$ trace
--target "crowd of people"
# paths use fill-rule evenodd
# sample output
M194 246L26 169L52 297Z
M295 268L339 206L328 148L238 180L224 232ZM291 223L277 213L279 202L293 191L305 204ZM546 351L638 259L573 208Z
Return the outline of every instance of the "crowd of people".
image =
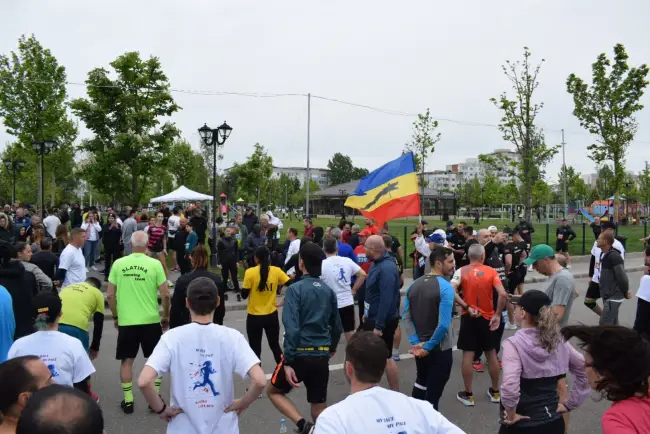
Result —
M37 215L30 219L21 207L0 215L0 382L4 390L0 399L0 432L36 432L46 426L67 426L67 432L92 433L103 431L103 419L92 384L105 321L101 281L88 275L103 249L108 307L118 334L115 358L120 361L121 408L126 415L134 412L134 362L140 350L147 361L135 382L150 409L168 423L168 432L238 432L238 417L263 394L300 433L414 432L462 433L440 413L440 400L454 368L452 349L462 350L461 373L464 387L455 396L464 406L475 406L474 375L488 369L491 383L483 396L499 406L500 433L565 433L571 411L577 410L593 389L615 404L602 415L603 432L650 432L650 342L650 275L642 279L634 329L618 325L619 306L632 295L624 266L625 251L615 238L613 225L604 223L592 250L591 279L584 303L599 316L599 326L568 325L578 289L564 255L570 232L564 224L555 249L545 244L532 246L533 226L523 221L513 229L475 229L463 222L430 231L423 220L412 234L414 281L404 289L404 246L383 226L367 218L363 228L343 218L338 226L319 228L309 216L304 219L301 238L296 227L287 228L285 242L281 242L282 221L269 212L258 217L249 207L231 220L215 219L213 236L206 235L210 225L200 202L188 209L162 207L151 215L126 208L121 216L107 208L105 222L97 210L73 208L67 221L55 209L41 222ZM350 383L350 397L327 408L330 359L336 354L341 339L345 339L345 374ZM415 360L416 374L410 398L399 392L399 351L403 328ZM223 325L228 289L247 304L246 335ZM260 363L264 334L276 365L268 385ZM529 267L548 277L545 290L525 290L524 283ZM303 415L288 394L303 383L311 414ZM233 373L250 382L243 397L235 397ZM161 398L162 379L171 374L170 403ZM64 414L50 413L65 403L77 402L75 411ZM210 253L215 252L221 275L210 272ZM567 340L576 337L583 351L578 351ZM171 270L182 273L174 285L170 280ZM390 390L378 386L384 374ZM506 328L516 332L501 342ZM167 267L167 253L172 253L172 267ZM280 320L284 328L284 341L280 341ZM650 248L644 255L650 266ZM93 321L92 340L88 324Z

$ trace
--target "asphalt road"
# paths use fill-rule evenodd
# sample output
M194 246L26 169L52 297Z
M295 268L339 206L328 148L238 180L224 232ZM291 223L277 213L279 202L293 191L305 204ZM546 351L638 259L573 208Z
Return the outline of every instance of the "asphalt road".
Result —
M124 415L119 406L122 396L119 378L119 363L114 358L117 332L108 320L105 327L99 358L95 361L97 373L92 379L93 390L101 396L100 404L104 413L107 433L165 433L165 423L149 411L141 393L135 389L135 412L131 415ZM490 403L484 393L489 385L488 373L475 373L476 406L468 409L455 400L455 394L462 389L462 380L460 372L461 353L454 350L454 367L440 405L441 413L468 433L497 433L499 405ZM265 396L256 402L240 417L240 432L245 433L279 432L280 415ZM571 413L569 433L600 433L600 417L610 403L589 398L582 407ZM337 355L331 362L331 371L328 394L328 403L333 404L345 398L349 390L342 369L345 342L343 338ZM415 364L408 354L409 345L407 339L403 337L400 352L406 356L398 363L401 391L410 395L415 375ZM587 287L588 279L578 279L579 299L574 302L570 323L597 324L597 317L582 304ZM226 314L226 325L245 333L246 311L231 311ZM628 326L633 324L637 301L633 299L623 303L621 310L621 323ZM262 358L263 369L268 375L273 371L275 364L268 346L264 343ZM293 391L291 396L305 415L309 415L304 388ZM236 377L235 383L236 395L243 395L247 383ZM642 273L630 273L631 287L636 291ZM135 379L143 366L145 360L140 356L135 363ZM168 401L170 380L166 377L163 381L163 393ZM529 284L527 288L543 288L544 283ZM459 328L459 323L456 319L452 325ZM514 332L506 330L505 338Z

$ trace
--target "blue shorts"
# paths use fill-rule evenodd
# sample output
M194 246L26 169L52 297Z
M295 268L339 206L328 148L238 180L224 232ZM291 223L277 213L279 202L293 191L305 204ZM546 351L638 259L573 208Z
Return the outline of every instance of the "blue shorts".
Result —
M80 340L87 353L89 350L89 333L77 327L64 324L59 324L58 331L78 339Z

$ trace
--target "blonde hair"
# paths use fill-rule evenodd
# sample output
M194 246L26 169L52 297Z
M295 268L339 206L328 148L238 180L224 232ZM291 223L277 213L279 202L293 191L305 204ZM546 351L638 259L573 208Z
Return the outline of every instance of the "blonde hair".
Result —
M554 352L561 343L563 339L560 332L560 328L557 316L553 311L550 306L545 306L540 309L538 316L532 316L534 322L539 333L539 342L540 346L550 353Z

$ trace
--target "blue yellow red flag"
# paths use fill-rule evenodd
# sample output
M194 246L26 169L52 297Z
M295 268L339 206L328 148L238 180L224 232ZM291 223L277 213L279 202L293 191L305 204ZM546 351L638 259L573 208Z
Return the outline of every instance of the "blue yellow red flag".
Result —
M377 225L381 225L386 221L397 218L418 215L420 211L420 196L418 190L417 174L415 168L415 161L413 153L407 153L373 171L360 180L359 184L346 200L345 206L359 210L364 216L374 219Z

